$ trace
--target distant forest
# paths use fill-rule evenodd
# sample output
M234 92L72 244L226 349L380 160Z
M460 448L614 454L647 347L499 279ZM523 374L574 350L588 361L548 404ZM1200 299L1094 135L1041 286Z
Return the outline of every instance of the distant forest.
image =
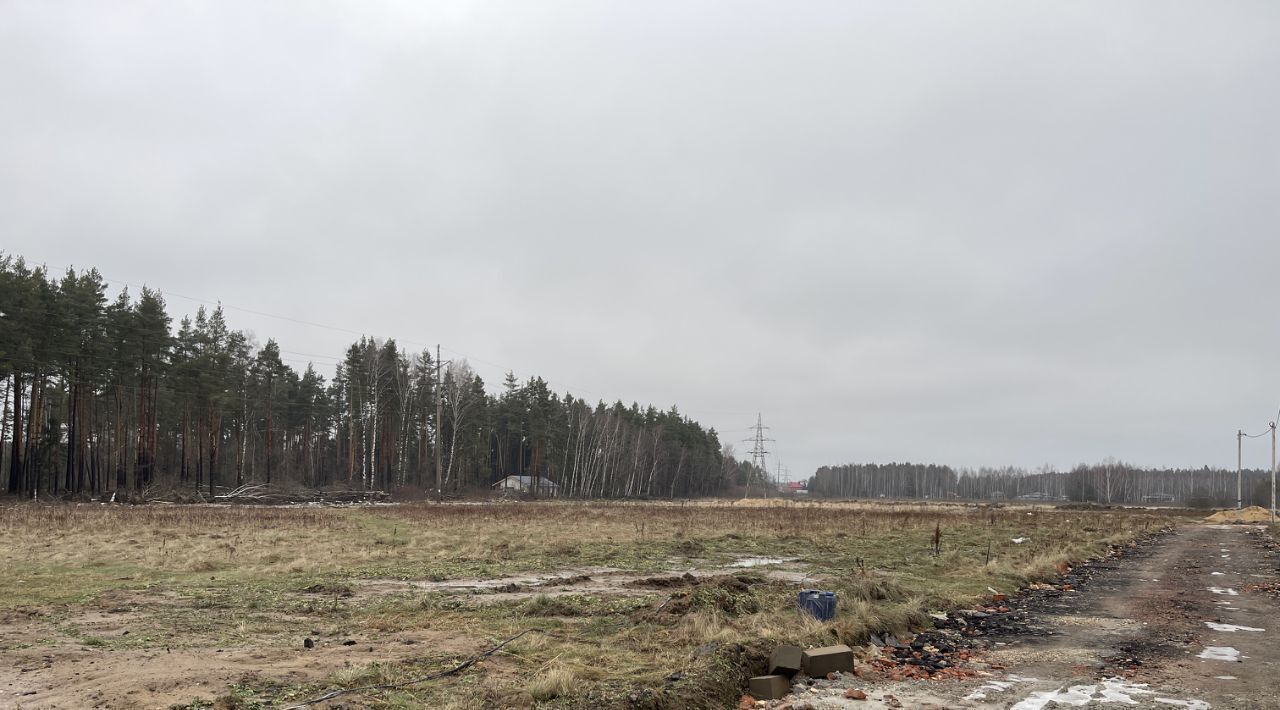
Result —
M1046 468L1033 472L1013 467L998 468L954 469L948 466L902 463L826 466L819 468L809 485L810 495L834 498L869 498L1063 501L1126 505L1171 504L1199 507L1226 507L1236 505L1237 472L1218 469L1143 469L1118 461L1108 460L1098 464L1082 464L1062 473ZM1270 506L1270 472L1263 470L1245 470L1242 484L1244 505Z
M540 377L520 382L510 372L495 395L464 361L442 365L437 388L437 364L431 352L406 352L393 340L359 339L346 349L329 380L308 363L301 373L285 363L280 346L272 339L259 347L226 322L222 308L200 309L173 327L161 294L144 286L135 298L124 289L112 301L97 270L69 271L58 278L11 255L0 257L0 480L8 494L123 494L161 487L208 491L250 483L388 490L409 487L434 490L438 452L445 492L485 489L507 475L538 475L558 483L560 495L580 497L688 497L713 495L764 480L763 474L723 451L717 433L671 409L587 402L567 394L558 397Z

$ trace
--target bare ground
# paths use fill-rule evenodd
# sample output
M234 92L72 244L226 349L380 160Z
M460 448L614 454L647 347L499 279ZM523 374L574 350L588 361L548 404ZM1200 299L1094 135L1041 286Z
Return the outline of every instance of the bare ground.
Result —
M422 628L391 634L353 629L336 635L313 631L315 647L308 649L296 643L263 643L249 647L142 648L138 649L100 648L68 636L66 629L75 629L76 638L123 639L152 611L182 603L171 593L118 590L105 593L91 606L60 613L28 610L0 615L0 639L8 649L0 663L0 709L98 708L116 710L186 706L193 698L223 696L237 687L298 686L331 678L334 674L373 662L390 663L421 659L425 652L448 659L470 656L487 648L489 640L469 637L456 628ZM656 574L601 567L579 567L522 575L440 581L379 579L356 580L349 586L320 586L297 595L365 602L387 595L409 592L433 592L481 604L573 595L642 596L670 593L697 582L749 570L760 577L792 583L822 579L783 559L745 557L730 566L686 567ZM507 659L495 655L472 672L493 677L509 671Z
M185 706L193 697L222 695L230 688L263 684L300 684L323 680L337 672L376 660L396 661L430 652L448 657L473 654L488 644L480 639L470 640L453 630L422 630L369 639L360 633L316 638L313 650L297 646L258 646L251 648L143 649L100 649L73 643L48 644L52 636L48 622L37 617L13 615L0 620L8 644L31 646L6 652L0 666L0 708L99 708L115 710ZM127 635L140 613L90 610L67 621L102 637ZM499 672L500 658L485 666L489 672Z
M599 506L588 517L576 507L418 509L411 506L379 512L197 510L199 526L188 509L14 508L7 542L16 573L1 581L8 606L0 606L0 708L129 708L285 706L334 688L404 680L451 667L514 632L532 626L543 634L479 663L464 674L405 693L344 695L342 707L616 707L636 698L657 698L664 707L714 707L734 694L740 676L759 659L742 655L742 644L864 638L868 632L917 626L927 608L946 608L950 599L973 599L987 583L1010 589L1028 579L1043 579L1064 559L1079 559L1165 524L1161 516L1019 510L858 512L811 507L742 511L735 508ZM830 625L799 618L793 607L795 588L819 584L842 592L841 616ZM576 675L576 687L561 695L535 694L531 685L564 670ZM932 683L914 690L922 703L927 689L946 690L938 699L952 705L975 687ZM729 593L718 584L746 573L760 589ZM947 537L941 557L928 543L940 524ZM722 648L743 657L704 659L704 649ZM129 531L110 539L86 533L105 527ZM1076 612L1077 624L1109 616ZM574 527L571 534L547 536L544 529Z
M1259 526L1195 524L1183 526L1150 547L1115 561L1103 562L1083 591L1029 600L1031 626L1019 632L987 639L990 647L975 658L979 677L961 681L918 680L894 683L847 677L775 706L826 708L993 708L1031 710L1111 704L1150 708L1243 709L1280 708L1280 600L1275 592L1278 579L1276 545ZM867 691L868 700L844 699L846 687Z

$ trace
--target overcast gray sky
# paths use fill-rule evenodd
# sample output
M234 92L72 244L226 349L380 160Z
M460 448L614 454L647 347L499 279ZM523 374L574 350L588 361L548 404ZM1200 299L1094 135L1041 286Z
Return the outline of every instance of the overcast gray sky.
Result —
M496 386L506 368L589 398L673 405L738 441L760 411L794 479L825 463L907 460L970 465L1067 465L1113 456L1144 465L1235 466L1235 428L1263 429L1280 403L1280 333L1275 312L1280 245L1280 2L780 2L68 2L8 0L0 7L0 248L52 267L96 266L110 279L160 287L175 315L195 311L189 296L421 345L439 342ZM311 352L326 372L354 335L229 309L231 325L278 340L300 370ZM1246 464L1265 465L1270 451L1260 438L1246 453Z

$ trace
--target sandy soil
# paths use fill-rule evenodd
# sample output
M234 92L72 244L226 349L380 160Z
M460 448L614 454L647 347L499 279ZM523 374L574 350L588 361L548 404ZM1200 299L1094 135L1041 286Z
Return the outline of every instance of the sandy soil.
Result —
M290 685L322 680L341 670L375 660L399 661L430 654L451 653L461 657L473 654L489 645L484 639L468 639L451 630L425 630L368 639L358 632L339 638L317 638L315 648L269 646L229 649L207 648L187 650L109 650L68 643L49 646L50 630L39 618L0 618L6 644L33 643L31 647L6 652L0 663L0 708L47 709L100 708L114 710L163 708L221 696L236 684L259 685L263 680ZM97 635L121 635L139 614L90 611L73 621L91 626ZM491 672L502 659L495 659L486 666Z

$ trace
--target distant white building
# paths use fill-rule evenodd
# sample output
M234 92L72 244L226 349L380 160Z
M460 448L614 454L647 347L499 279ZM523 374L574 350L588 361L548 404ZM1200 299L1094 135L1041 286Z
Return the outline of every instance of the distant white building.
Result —
M521 493L529 492L533 489L535 477L520 475L510 475L493 484L494 488L504 492ZM554 496L558 494L558 483L542 477L537 477L537 496Z

